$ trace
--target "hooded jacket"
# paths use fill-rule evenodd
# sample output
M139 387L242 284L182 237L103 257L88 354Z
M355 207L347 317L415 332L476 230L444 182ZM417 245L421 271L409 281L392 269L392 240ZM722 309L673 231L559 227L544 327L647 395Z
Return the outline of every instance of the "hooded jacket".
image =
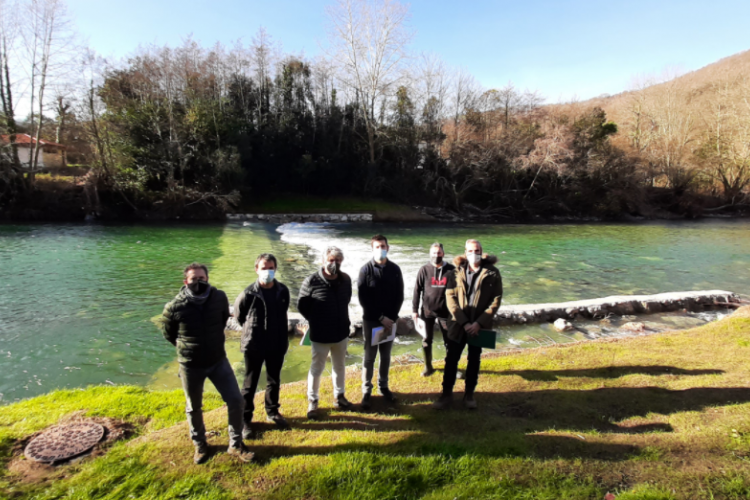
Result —
M275 286L272 290L276 293L277 304L276 317L271 319L279 327L274 331L269 331L269 323L268 310L260 284L256 281L247 287L237 298L234 305L234 316L242 327L242 332L240 348L243 353L249 348L263 348L278 349L286 351L288 347L288 311L290 300L290 294L288 288L282 283L275 281Z
M308 320L310 340L319 343L338 343L348 337L350 332L349 305L352 295L352 284L350 276L340 271L336 280L329 280L325 278L321 267L317 272L307 277L302 284L298 297L297 310Z
M207 368L217 363L226 357L224 331L229 315L229 306L227 296L223 291L211 286L209 292L206 297L194 297L188 293L187 287L183 286L177 296L165 306L161 323L162 332L166 340L175 345L178 356L178 361L190 367L201 368Z
M450 314L447 308L446 303L445 294L448 284L451 279L451 272L455 269L453 265L446 262L439 268L430 263L423 266L418 272L413 294L413 312L419 314L423 318L449 318ZM422 303L422 308L420 311L420 298Z
M494 265L497 261L496 257L485 254L481 262L481 269L474 282L475 292L470 304L467 300L467 294L468 284L466 274L468 263L465 255L457 256L454 260L455 270L449 287L446 291L446 303L453 320L448 328L447 337L456 342L466 342L467 336L463 326L476 322L484 329L492 329L494 316L500 306L503 291L501 274Z

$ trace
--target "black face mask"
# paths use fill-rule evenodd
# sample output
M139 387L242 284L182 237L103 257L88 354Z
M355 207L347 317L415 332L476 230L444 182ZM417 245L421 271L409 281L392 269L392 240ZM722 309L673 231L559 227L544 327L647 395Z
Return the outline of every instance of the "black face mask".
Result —
M197 281L187 285L190 290L193 294L198 296L203 295L207 291L209 286L208 282L204 281Z
M332 276L337 274L339 270L339 264L336 262L328 262L325 267L325 269L328 274Z
M439 257L431 257L431 263L434 265L438 265L442 263L443 261L443 257L441 256L437 256Z

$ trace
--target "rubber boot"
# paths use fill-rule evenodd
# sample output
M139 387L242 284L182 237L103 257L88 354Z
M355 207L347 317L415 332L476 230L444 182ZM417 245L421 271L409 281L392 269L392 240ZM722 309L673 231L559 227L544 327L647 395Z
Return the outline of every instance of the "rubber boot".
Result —
M425 367L421 374L422 376L426 377L432 375L435 371L432 365L432 345L424 347L423 345L424 361Z

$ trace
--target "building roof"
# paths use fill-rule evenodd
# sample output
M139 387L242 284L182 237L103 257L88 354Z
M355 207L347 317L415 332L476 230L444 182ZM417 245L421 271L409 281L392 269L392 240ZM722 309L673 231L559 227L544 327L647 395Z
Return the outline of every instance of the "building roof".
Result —
M27 134L16 134L16 138L15 143L18 145L29 145L36 143L36 139ZM66 147L64 145L40 139L39 144L43 146L56 147L65 149ZM2 135L0 138L4 144L10 144L10 135Z

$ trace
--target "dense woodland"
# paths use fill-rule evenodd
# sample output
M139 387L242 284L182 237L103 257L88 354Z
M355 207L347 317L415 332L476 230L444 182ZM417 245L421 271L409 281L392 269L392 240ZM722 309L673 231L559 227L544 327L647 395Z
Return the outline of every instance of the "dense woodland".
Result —
M697 215L716 210L742 210L747 205L750 179L750 83L739 70L719 74L698 88L685 84L688 75L659 84L654 80L613 100L547 105L540 95L508 85L499 89L485 89L466 71L447 67L437 56L409 53L408 9L393 1L342 0L330 8L328 53L315 59L284 53L272 37L261 29L249 43L206 47L189 38L179 47L142 47L124 61L106 61L78 43L61 1L31 0L14 6L0 0L1 133L12 138L20 132L66 145L68 163L82 165L67 184L20 160L11 140L3 143L0 158L0 210L42 210L47 202L60 214L67 199L78 212L117 217L159 212L166 216L221 213L276 195L357 196L443 209L461 215L516 219L557 216L594 217ZM28 116L19 117L16 109L32 109ZM614 106L615 122L604 110Z

